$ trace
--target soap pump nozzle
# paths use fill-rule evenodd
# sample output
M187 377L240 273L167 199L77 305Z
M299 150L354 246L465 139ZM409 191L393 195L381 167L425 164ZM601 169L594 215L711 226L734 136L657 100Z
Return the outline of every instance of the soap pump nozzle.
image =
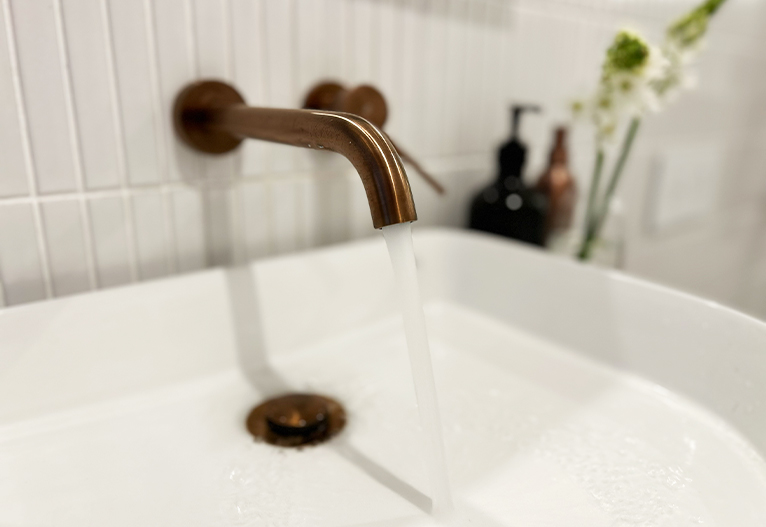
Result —
M542 109L537 105L527 105L517 104L512 106L512 139L518 139L518 133L522 114L527 111L539 113Z
M512 133L509 141L504 144L499 151L499 177L500 181L504 181L509 177L521 178L523 169L526 159L526 146L521 141L518 136L522 114L527 111L538 112L542 111L538 105L530 105L516 104L511 107L512 115Z

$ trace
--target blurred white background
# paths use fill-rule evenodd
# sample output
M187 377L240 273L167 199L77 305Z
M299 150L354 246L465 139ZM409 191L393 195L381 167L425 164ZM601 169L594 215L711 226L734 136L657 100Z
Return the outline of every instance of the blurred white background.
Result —
M362 187L347 161L329 154L253 142L236 154L214 159L195 155L176 143L168 114L175 94L186 82L203 77L231 79L253 105L299 107L307 90L319 80L334 79L350 86L371 82L389 98L390 116L387 131L438 176L448 189L446 197L438 197L415 174L411 177L420 219L419 225L464 226L469 196L495 174L495 148L509 134L509 106L513 101L541 103L545 113L525 119L522 132L532 151L526 177L532 182L542 170L555 124L568 121L567 102L594 86L605 49L617 28L630 25L659 42L665 25L697 3L687 0L77 0L0 0L0 305L12 305L374 235ZM623 267L630 272L766 317L766 54L761 50L766 27L766 1L730 0L714 19L700 66L699 89L685 95L665 113L646 118L620 193L625 210ZM590 128L577 127L569 148L584 197L593 154Z

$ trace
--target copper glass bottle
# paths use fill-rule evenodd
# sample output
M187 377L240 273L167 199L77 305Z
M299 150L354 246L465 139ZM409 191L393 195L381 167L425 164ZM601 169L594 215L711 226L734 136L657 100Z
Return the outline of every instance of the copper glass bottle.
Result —
M546 239L561 233L571 226L577 193L575 181L568 167L568 155L566 143L567 131L566 127L558 127L555 132L555 141L550 154L549 164L538 181L536 189L548 197L548 208L546 218Z

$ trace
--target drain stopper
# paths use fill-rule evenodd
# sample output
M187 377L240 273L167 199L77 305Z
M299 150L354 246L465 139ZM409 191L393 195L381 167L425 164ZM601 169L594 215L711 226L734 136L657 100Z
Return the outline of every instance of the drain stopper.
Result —
M321 395L294 393L267 400L252 410L247 419L246 424L248 431L257 439L277 446L297 447L321 443L339 433L345 425L346 417L344 409L337 401Z

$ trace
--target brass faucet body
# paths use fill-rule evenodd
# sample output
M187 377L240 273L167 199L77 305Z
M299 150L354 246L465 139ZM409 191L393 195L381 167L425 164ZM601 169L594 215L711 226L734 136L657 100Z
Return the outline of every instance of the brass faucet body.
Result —
M243 98L232 86L218 81L207 80L190 84L180 92L175 101L173 120L177 133L185 143L196 150L212 154L221 154L236 149L245 137L301 147L337 152L347 158L357 170L366 191L374 227L378 229L388 225L415 221L417 216L408 179L396 149L386 135L364 118L349 113L303 109L285 109L248 107Z

